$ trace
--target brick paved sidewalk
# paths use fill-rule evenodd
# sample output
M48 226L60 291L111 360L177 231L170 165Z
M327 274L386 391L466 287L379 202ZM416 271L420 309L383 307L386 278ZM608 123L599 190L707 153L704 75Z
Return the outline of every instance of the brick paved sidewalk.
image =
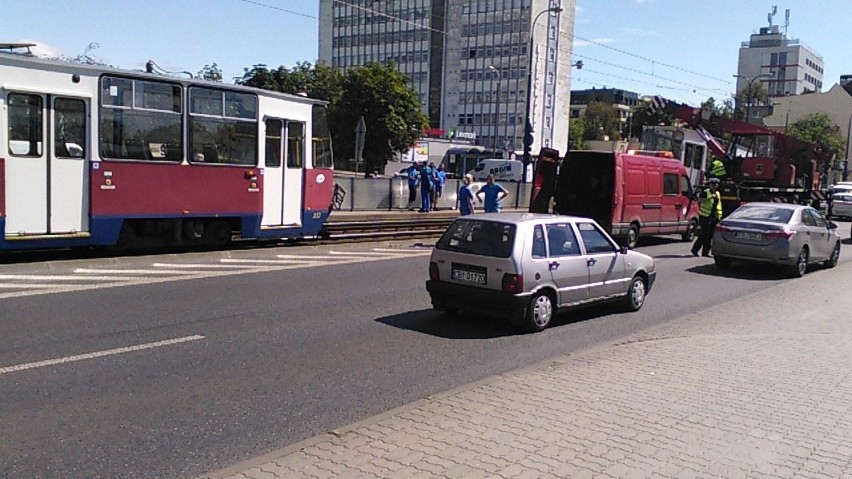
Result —
M215 478L587 478L688 478L692 477L815 478L852 478L852 267L848 264L792 280L729 303L691 314L614 344L487 379L416 402L204 477Z

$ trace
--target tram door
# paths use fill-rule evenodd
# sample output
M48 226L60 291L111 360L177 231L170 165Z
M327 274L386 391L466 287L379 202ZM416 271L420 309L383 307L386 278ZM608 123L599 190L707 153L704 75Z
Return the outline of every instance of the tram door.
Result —
M88 162L90 151L89 99L9 91L5 96L6 108L5 121L7 145L0 145L0 151L6 149L5 160L6 212L5 235L40 235L81 233L89 231L88 202Z
M303 206L303 170L305 151L305 123L275 118L267 118L265 122L266 132L265 163L263 183L264 208L261 226L268 227L284 226L289 227L300 226L302 222L301 217Z

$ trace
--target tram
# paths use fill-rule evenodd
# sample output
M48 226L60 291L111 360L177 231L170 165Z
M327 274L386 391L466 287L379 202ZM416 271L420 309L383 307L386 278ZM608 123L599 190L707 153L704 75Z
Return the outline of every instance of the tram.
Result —
M0 251L98 246L130 247L204 244L223 245L235 238L252 239L294 238L316 236L328 218L333 190L332 149L325 104L308 98L235 85L41 59L18 53L0 53L0 231Z

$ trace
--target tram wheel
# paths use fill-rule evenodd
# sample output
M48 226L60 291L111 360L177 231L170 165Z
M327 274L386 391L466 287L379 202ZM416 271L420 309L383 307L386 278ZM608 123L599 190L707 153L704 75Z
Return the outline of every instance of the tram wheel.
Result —
M136 231L133 226L126 222L125 221L122 225L117 242L112 249L117 252L125 252L133 248L137 245L137 240L138 240Z
M231 240L232 230L229 223L224 220L213 220L206 228L204 235L204 239L205 243L216 247L223 247L230 243Z

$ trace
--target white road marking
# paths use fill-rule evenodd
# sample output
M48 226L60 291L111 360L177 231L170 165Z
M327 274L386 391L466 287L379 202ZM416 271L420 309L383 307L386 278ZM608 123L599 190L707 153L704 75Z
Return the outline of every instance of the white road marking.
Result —
M320 255L314 256L292 255L286 255L282 254L280 255L276 255L277 258L286 259L299 259L312 262L320 260L337 260L346 259L339 256L330 256Z
M379 257L391 258L396 257L405 256L405 253L400 253L392 254L394 253L376 252L360 252L338 251L329 251L329 255L342 256L364 256L372 258Z
M39 280L62 281L122 281L131 279L133 278L125 278L110 276L98 276L68 275L18 275L0 274L0 280Z
M219 264L206 264L198 263L192 264L186 263L155 263L151 266L156 267L179 269L179 268L192 269L245 269L250 267L248 266Z
M0 283L0 289L31 289L40 288L44 289L55 288L62 288L75 287L90 286L88 285L78 285L65 283L65 284L34 283Z
M224 258L219 261L225 263L254 264L276 264L280 265L289 264L309 264L322 263L322 261L295 260L289 259L268 260L264 259L244 259Z
M410 255L420 255L431 254L432 250L430 249L414 249L406 250L386 248L373 248L373 251L378 252L390 253Z
M179 275L192 274L192 272L182 271L157 270L137 269L98 269L78 268L72 271L75 273L82 274L94 273L124 275L125 274L137 275L160 274L174 274Z
M120 354L149 349L204 339L206 336L198 335L190 336L125 347L60 358L5 367L0 368L0 374L4 374L14 372L42 367L56 365L107 356Z

